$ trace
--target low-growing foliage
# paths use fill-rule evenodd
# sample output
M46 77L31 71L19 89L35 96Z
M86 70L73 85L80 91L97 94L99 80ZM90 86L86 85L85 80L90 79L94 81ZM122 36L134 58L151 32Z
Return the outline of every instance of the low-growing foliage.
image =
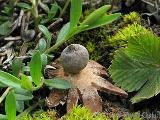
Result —
M130 13L123 16L123 20L125 24L131 24L136 23L140 24L141 22L141 18L139 14L140 13L134 12L130 12Z
M59 79L61 78L56 78L56 81L54 78L52 79L45 80L42 75L42 65L41 56L39 51L35 51L29 65L29 69L31 76L32 77L27 76L21 71L19 66L17 70L22 72L18 73L16 73L16 75L20 75L20 79L18 76L16 77L6 72L2 71L0 71L0 88L4 87L8 87L10 88L9 90L7 89L9 93L5 93L7 96L5 104L6 112L8 119L9 120L15 120L16 116L16 109L19 111L23 111L24 107L24 101L31 100L33 97L32 92L37 90L43 86L45 84L49 87L53 88L64 89L69 89L70 87L70 83L65 80ZM4 99L5 95L4 96L3 94L1 99ZM13 90L10 93L10 89ZM18 66L13 66L16 67ZM15 92L12 92L13 91Z
M63 120L119 120L119 119L118 115L114 114L109 116L107 116L103 113L93 114L90 110L85 107L78 106L74 106L74 108L70 111L71 112L61 118ZM131 113L133 114L129 114L125 116L124 116L122 120L143 120L143 119L140 115L139 113Z
M134 23L132 24L131 24L119 30L115 35L111 37L109 41L110 41L110 44L114 44L112 45L119 47L117 48L124 47L127 45L128 41L131 37L137 36L137 34L151 34L152 32L147 29L143 26L139 24L135 23Z
M89 30L95 28L100 27L100 26L108 24L112 22L118 18L120 17L120 13L118 13L110 14L105 12L108 12L111 6L107 5L105 5L101 7L93 12L84 20L80 23L79 23L81 15L82 15L82 0L77 1L75 0L71 0L70 18L70 22L66 23L60 31L55 45L54 44L51 48L47 49L45 53L49 53L56 49L65 42L70 39L75 35L83 31Z
M116 84L129 92L138 91L138 93L131 99L132 103L136 103L146 99L148 99L160 93L160 85L159 87L160 81L160 72L159 68L160 64L160 58L159 54L160 48L160 38L155 35L151 33L147 33L149 34L138 34L135 36L129 38L128 40L129 42L127 47L123 49L121 49L117 51L113 61L112 60L112 64L109 69L109 73L111 74L111 77Z

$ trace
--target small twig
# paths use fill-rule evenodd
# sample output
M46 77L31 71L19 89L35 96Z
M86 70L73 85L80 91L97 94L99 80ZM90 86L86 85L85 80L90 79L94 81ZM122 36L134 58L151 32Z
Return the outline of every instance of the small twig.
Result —
M48 29L50 29L56 25L57 24L58 24L64 20L62 18L58 18L57 20L48 26Z
M60 12L59 18L61 18L65 12L69 5L70 1L71 0L67 0L63 8L61 14Z
M24 56L26 54L28 47L28 42L24 41L21 47L19 56Z
M0 48L0 52L3 52L7 50L5 49L7 49L15 42L11 41L9 42L4 46Z
M14 41L21 40L21 36L11 37L13 36L4 38L4 40L9 41Z
M53 27L63 21L63 19L61 18L59 18L47 27L49 29L53 28ZM36 41L37 41L41 38L42 34L42 32L40 32L37 36L35 40Z
M11 88L9 86L5 91L0 98L0 103L3 101L9 92Z
M21 26L22 18L24 14L24 11L22 10L21 9L18 21L18 26Z

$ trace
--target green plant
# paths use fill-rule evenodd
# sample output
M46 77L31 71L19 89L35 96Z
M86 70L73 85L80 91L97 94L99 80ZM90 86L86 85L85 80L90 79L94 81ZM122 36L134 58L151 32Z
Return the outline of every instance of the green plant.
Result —
M128 14L124 15L123 19L124 23L131 24L136 23L140 24L141 22L141 18L139 14L140 13L135 12L131 12Z
M90 110L85 107L78 106L74 106L72 110L67 115L62 117L62 120L108 120L106 116L104 114L100 114L94 115Z
M113 36L109 39L111 45L112 44L114 46L118 48L127 46L128 40L132 37L137 36L137 34L142 34L146 33L147 34L151 34L152 32L147 29L139 24L135 23L132 24L127 26L121 29Z
M55 111L47 111L39 110L41 111L34 112L33 117L34 120L57 120L56 114Z
M133 114L126 115L124 118L124 120L145 120L141 117L140 113L131 113Z
M127 47L123 49L121 49L117 51L113 61L109 69L109 73L111 74L111 77L116 84L129 92L138 91L138 93L131 99L132 103L136 103L146 99L148 99L160 93L160 68L159 70L160 62L160 58L159 54L160 48L160 38L153 34L154 33L149 33L147 34L140 34L136 36L129 38L129 42Z
M29 69L31 77L28 76L23 73L22 72L23 71L17 69L20 69L19 65L14 65L14 67L18 67L19 68L14 68L15 70L22 71L19 73L13 73L17 76L14 76L6 72L2 71L0 71L0 88L7 87L9 87L8 88L0 98L0 102L2 102L5 97L7 96L6 101L5 108L6 106L6 112L8 119L9 120L15 120L16 110L16 108L21 111L21 109L24 109L24 101L29 100L33 98L32 92L37 90L43 86L41 85L45 85L50 87L51 88L64 89L68 89L70 88L70 84L65 80L63 80L59 78L47 79L47 80L43 78L41 71L42 71L42 66L41 55L39 51L35 51L35 52L33 55L29 65ZM14 104L12 103L16 103L16 105ZM20 78L18 77L19 75L20 77ZM15 114L10 114L13 113ZM19 62L18 60L17 62ZM15 92L12 92L13 91Z
M110 14L105 13L110 9L110 6L108 5L103 6L93 12L81 23L79 23L79 20L81 16L82 12L82 0L76 1L78 0L71 0L70 20L70 22L66 23L60 31L60 32L57 39L56 44L54 45L50 48L45 51L45 53L49 53L56 49L66 41L70 39L75 35L83 31L84 31L98 27L104 25L108 24L112 22L117 19L120 15L120 13Z

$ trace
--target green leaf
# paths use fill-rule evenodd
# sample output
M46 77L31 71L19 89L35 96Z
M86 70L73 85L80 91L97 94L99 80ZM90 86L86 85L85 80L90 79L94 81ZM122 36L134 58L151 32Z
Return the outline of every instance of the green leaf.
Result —
M20 84L21 84L20 78L19 80L17 77L16 77L6 72L2 71L0 71L0 83L1 83L8 86L16 88L21 88Z
M103 14L107 14L106 13L110 8L112 6L108 5L105 5L101 7L90 14L81 24L82 25L90 25L88 26L93 25L94 25L94 23L102 17L105 15Z
M29 10L31 9L31 6L28 4L24 2L18 2L16 5L21 8L23 8Z
M38 25L39 30L44 34L47 40L47 47L50 47L50 43L51 43L52 36L48 29L47 27L46 29L46 27L42 25Z
M14 89L15 93L16 100L18 101L22 101L34 99L33 98L32 92L21 88L22 89Z
M160 38L155 35L151 33L150 34L148 33L149 34L139 35L137 36L139 37L132 37L128 45L130 47L127 50L127 54L140 62L141 62L154 65L157 66L159 66L160 62L159 49L160 51Z
M130 100L134 103L140 102L141 101L145 99L148 99L160 93L160 58L159 54L160 48L160 41L158 37L150 33L151 34L141 34L130 38L129 40L128 47L124 50L120 50L116 53L115 58L112 62L112 64L109 69L109 73L110 73L113 80L117 85L130 92L134 91L138 91L138 93Z
M59 7L57 3L55 3L51 5L51 8L48 12L48 18L50 22L53 18L54 18L57 13L57 12L60 8L61 11L60 5Z
M50 79L44 80L44 83L51 88L62 89L67 89L71 88L71 87L70 83L66 80L64 80L60 78L52 78L54 79Z
M21 85L23 89L24 87L24 89L32 91L33 87L32 82L29 80L28 76L27 76L23 74L21 74Z
M42 65L43 67L47 65L48 61L48 56L46 54L42 54L41 57Z
M83 31L86 30L87 30L99 27L105 25L106 25L113 22L114 21L118 19L121 15L120 13L116 13L114 14L108 14L110 15L106 14L105 14L91 24L87 27L84 28Z
M7 117L8 120L16 120L16 101L15 96L13 91L10 91L6 97L5 104L5 110Z
M23 112L24 108L24 101L16 101L16 110L19 112Z
M43 3L44 2L39 2L39 4L43 10L47 13L48 13L49 9L48 5Z
M0 83L0 88L3 88L8 86L2 83Z
M11 31L11 29L12 23L9 21L5 22L4 23L0 25L0 35L8 35Z
M36 51L33 55L29 66L30 68L30 73L33 81L37 86L41 84L41 80L42 74L41 72L42 68L41 56L39 51Z
M66 40L66 38L69 33L70 27L70 23L69 22L63 26L58 35L58 37L56 43L61 42Z
M0 120L7 120L7 116L5 115L0 114Z
M151 67L147 66L146 64L140 63L130 58L124 51L125 50L120 50L116 52L116 54L115 58L112 62L112 65L110 66L109 71L113 80L117 85L122 87L124 89L130 92L136 91L138 90L146 83L148 76L152 71Z
M20 72L22 69L22 59L18 58L14 58L14 60L12 62L12 72L15 77L18 77Z
M47 46L46 40L43 38L42 37L39 41L38 48L38 50L42 53L46 50Z
M82 0L71 0L71 4L70 15L70 29L72 29L76 27L77 27L77 25L81 16L82 12Z

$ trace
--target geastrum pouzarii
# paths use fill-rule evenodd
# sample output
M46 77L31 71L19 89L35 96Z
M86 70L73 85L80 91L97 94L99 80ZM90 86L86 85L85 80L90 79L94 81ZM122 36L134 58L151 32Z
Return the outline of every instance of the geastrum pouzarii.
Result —
M57 69L48 71L48 76L53 77L59 77L69 81L71 83L72 87L69 91L62 92L57 90L53 90L50 94L46 100L49 107L55 107L66 95L67 97L67 111L70 111L74 105L78 104L78 100L80 100L84 106L88 107L92 112L101 112L102 110L102 101L100 96L99 95L97 90L104 91L104 92L113 94L118 95L123 97L127 97L128 94L123 90L115 86L109 82L105 79L104 78L108 75L106 71L105 67L104 67L98 63L92 60L89 60L89 55L87 49L81 45L77 44L72 44L70 45L64 49L59 60L59 62L54 62L53 66Z

